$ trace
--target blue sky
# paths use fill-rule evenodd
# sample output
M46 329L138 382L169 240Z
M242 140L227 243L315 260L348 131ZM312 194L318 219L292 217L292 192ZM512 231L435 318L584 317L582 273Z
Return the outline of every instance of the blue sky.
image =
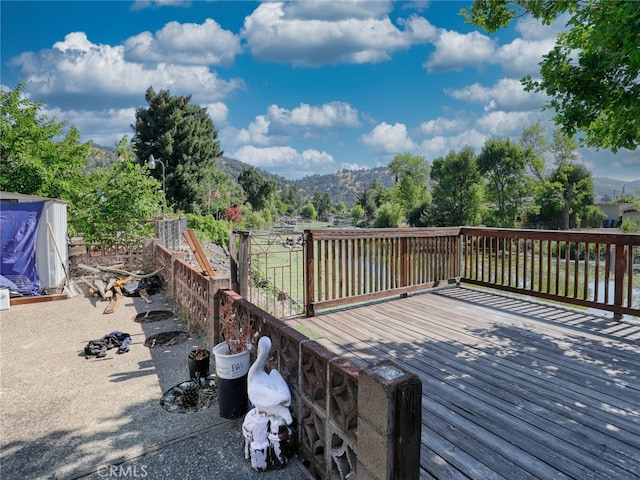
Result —
M1 87L14 89L21 80L31 100L45 102L44 114L77 126L84 141L112 147L125 135L131 138L136 108L147 107L144 97L147 88L170 90L172 95L192 95L192 102L206 108L215 124L224 154L291 179L314 174L387 165L396 154L407 152L425 157L429 161L470 144L478 152L488 137L509 137L517 142L523 129L540 120L551 136L552 112L543 110L545 96L524 92L518 79L527 74L538 77L541 57L553 46L555 37L564 27L565 17L546 27L527 17L491 36L466 24L458 12L472 1L442 1L395 2L381 1L302 1L292 2L196 1L36 2L1 1ZM595 176L626 180L640 179L640 152L624 150L617 152L580 148L579 159Z

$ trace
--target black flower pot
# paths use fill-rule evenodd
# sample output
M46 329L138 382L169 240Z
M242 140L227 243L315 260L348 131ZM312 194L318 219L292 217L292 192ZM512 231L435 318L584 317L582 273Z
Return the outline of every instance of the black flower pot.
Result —
M195 380L196 378L203 379L207 378L209 374L210 362L210 353L207 349L200 347L195 347L188 355L188 363L190 378Z

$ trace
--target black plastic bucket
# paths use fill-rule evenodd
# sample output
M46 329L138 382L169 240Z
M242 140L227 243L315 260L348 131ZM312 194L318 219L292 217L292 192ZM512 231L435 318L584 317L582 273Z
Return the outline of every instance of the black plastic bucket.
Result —
M218 400L220 416L224 418L231 419L238 418L247 413L248 409L247 378L247 374L239 378L231 379L217 378L218 396Z

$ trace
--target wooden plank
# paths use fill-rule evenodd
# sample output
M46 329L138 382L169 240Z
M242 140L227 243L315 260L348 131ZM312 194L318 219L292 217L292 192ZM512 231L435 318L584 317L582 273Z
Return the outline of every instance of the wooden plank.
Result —
M103 313L104 314L110 314L115 312L121 300L122 296L121 292L116 291L115 295L111 298L108 304Z
M10 298L10 306L24 305L29 304L46 302L53 301L66 300L69 298L67 294L48 294L50 295L32 296L16 297Z
M205 276L215 276L215 271L211 265L194 230L192 229L188 229L183 231L183 235L188 244L192 251L202 271Z
M640 479L640 388L637 381L640 370L640 346L630 338L637 330L636 325L610 321L590 314L465 288L452 288L333 312L310 319L299 318L295 321L323 335L321 342L326 347L368 362L391 358L418 374L423 382L423 438L421 465L423 478L529 478Z

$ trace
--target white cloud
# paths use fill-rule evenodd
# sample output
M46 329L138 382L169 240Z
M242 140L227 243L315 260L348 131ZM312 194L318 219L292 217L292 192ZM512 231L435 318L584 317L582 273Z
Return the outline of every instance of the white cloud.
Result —
M55 106L65 104L71 108L89 108L104 101L107 95L111 105L119 105L124 97L130 105L132 96L136 96L143 100L146 89L152 85L156 90L169 89L173 95L191 95L195 101L209 102L223 98L236 89L244 87L241 80L222 80L205 66L185 66L161 63L150 68L141 64L125 61L124 56L124 47L95 44L89 41L84 32L74 32L65 36L64 41L55 43L51 50L43 50L37 53L31 52L24 53L11 61L12 65L20 67L21 77L32 95L47 97L47 102Z
M203 105L202 105L206 110L208 114L211 118L214 124L217 128L219 124L224 124L227 120L229 111L227 106L221 102L215 102Z
M523 130L540 119L540 111L526 112L507 112L499 110L487 113L476 121L476 128L490 136L505 137L509 137L514 136L519 137Z
M517 110L523 110L540 109L543 105L545 100L541 94L526 92L523 87L520 81L515 79L503 78L496 83L491 87L486 87L476 83L467 86L461 89L445 89L444 93L449 96L458 100L470 103L479 103L485 105L485 110L501 109L510 111Z
M148 8L156 8L168 6L173 7L181 7L185 8L190 6L193 3L189 0L135 0L131 8L132 11L137 11L142 10Z
M302 20L323 20L331 22L340 20L346 17L352 18L363 19L382 16L390 12L393 7L392 2L385 0L381 0L373 2L369 0L306 0L290 2L283 6L284 11L286 11L288 17L295 18Z
M526 16L518 20L515 27L516 31L520 32L523 39L537 41L535 40L555 39L558 34L567 30L567 23L572 15L566 12L557 17L548 25L544 25L538 20L530 16Z
M266 146L282 143L289 142L297 136L307 138L319 138L318 130L327 130L349 128L358 128L360 124L357 110L344 102L330 102L325 104L314 106L307 104L301 104L297 107L290 110L274 104L268 108L266 114L256 116L249 126L240 130L228 129L224 130L224 136L228 144L237 146L251 144Z
M308 104L301 104L297 107L291 110L272 105L269 107L267 116L275 123L285 126L321 128L327 128L344 127L355 128L359 126L358 111L345 102L331 102L316 106L312 106Z
M95 144L109 147L113 147L126 135L130 141L133 135L131 125L135 123L135 108L111 109L107 109L100 111L72 110L62 110L55 108L53 109L43 109L42 113L49 118L56 118L57 121L65 120L68 124L76 126L80 132L91 132L91 139Z
M578 152L580 156L580 163L584 164L592 173L592 177L603 177L629 181L640 179L640 154L637 150L633 151L626 149L621 149L615 154L609 150L600 150L583 148L579 148Z
M543 59L543 55L547 54L553 47L555 43L555 39L528 40L516 39L514 41L499 48L495 55L495 61L500 64L503 70L507 75L521 77L527 75L538 76L540 69L539 64Z
M420 133L424 135L437 135L459 131L462 129L466 128L469 122L468 119L451 119L440 117L436 118L436 119L423 122L419 127Z
M253 13L246 17L242 33L252 54L260 60L311 66L345 63L374 63L388 60L393 52L407 48L417 41L421 41L430 34L429 23L424 19L420 20L416 17L399 21L406 25L407 31L399 30L386 15L390 7L389 2L294 2L290 4L266 2L259 5Z
M476 31L464 34L455 31L441 30L438 39L434 42L435 50L424 64L429 72L458 71L468 67L479 67L487 63L491 63L495 54L496 45L494 40Z
M358 170L368 169L371 167L368 165L363 165L356 163L345 162L341 162L340 165L340 169L343 170L357 171Z
M424 140L420 145L419 149L421 153L426 158L431 161L436 158L446 156L451 150L458 151L467 146L474 148L477 152L481 149L488 137L474 129L471 129L454 136L446 136L440 135Z
M416 146L409 136L405 125L398 123L392 125L382 122L374 127L369 133L363 134L360 138L363 144L376 151L396 154L415 150Z
M440 31L426 19L416 15L411 15L408 19L399 21L399 23L405 26L405 31L411 39L413 43L423 43L433 41L437 39Z
M124 44L125 49L124 56L125 60L140 63L169 63L193 65L223 65L227 66L233 63L235 56L241 52L240 39L230 31L222 29L218 23L211 19L207 19L201 24L172 22L168 23L154 35L149 32L143 32L127 39Z
M439 36L434 43L435 49L423 66L430 72L458 71L471 67L479 68L485 65L499 64L502 68L506 75L521 77L528 74L535 75L539 73L539 65L543 56L553 48L557 34L564 30L569 16L563 15L546 27L530 17L518 20L515 29L521 33L522 38L516 38L512 42L499 46L498 41L476 31L464 34L456 31L440 30Z
M327 152L310 149L299 152L295 149L289 146L276 146L260 148L248 145L240 148L232 152L230 156L241 161L260 168L267 169L271 172L285 176L288 178L300 178L306 175L317 173L329 173L335 171L335 162L332 156Z
M271 144L273 140L269 135L270 123L269 119L264 115L259 115L249 125L247 129L241 129L234 134L230 131L225 134L228 138L230 145L237 145L256 144L264 146Z

